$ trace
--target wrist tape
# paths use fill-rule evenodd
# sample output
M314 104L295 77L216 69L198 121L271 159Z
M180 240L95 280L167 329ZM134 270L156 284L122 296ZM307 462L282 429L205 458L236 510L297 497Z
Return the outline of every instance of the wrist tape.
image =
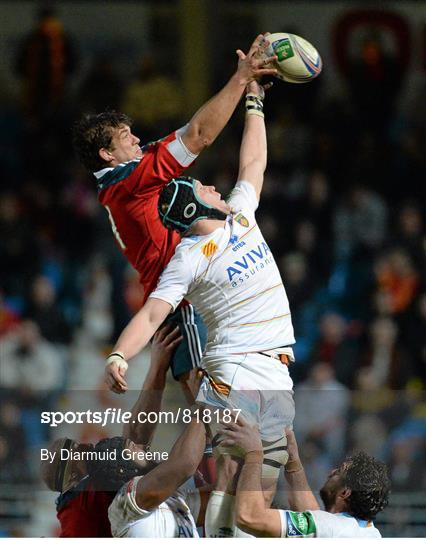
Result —
M114 362L118 365L119 368L123 368L127 371L128 367L128 363L125 359L123 354L119 352L112 352L107 358L106 364L107 366Z
M288 473L295 473L299 472L303 470L303 467L299 459L294 461L288 461L285 466L285 472Z
M262 465L264 457L263 455L263 451L250 451L246 453L245 458L245 463L248 464L253 464L253 463L257 464Z
M258 96L250 93L246 95L246 100L245 105L247 114L256 115L264 117L263 108L263 100Z

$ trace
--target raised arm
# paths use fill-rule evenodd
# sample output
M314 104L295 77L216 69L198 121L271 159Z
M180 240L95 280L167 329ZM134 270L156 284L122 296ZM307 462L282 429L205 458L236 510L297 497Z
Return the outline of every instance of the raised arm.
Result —
M231 423L222 425L220 446L236 446L245 454L244 463L239 476L235 509L237 526L246 532L255 536L266 537L281 537L281 521L279 511L266 507L262 486L262 466L264 457L262 443L259 432L256 426L248 424L240 414L238 419Z
M156 332L153 339L151 350L151 363L142 388L137 400L132 409L132 420L128 423L124 423L123 436L138 444L149 445L152 441L155 432L156 424L152 422L138 422L137 415L142 411L146 413L160 412L166 380L166 375L170 364L170 360L173 352L182 339L179 328L173 328L169 325L165 325L164 327Z
M190 477L194 474L203 455L206 439L205 427L203 423L194 418L176 442L171 451L168 460L161 463L139 481L137 488L136 501L139 507L148 511L156 507L170 496Z
M293 430L286 428L287 448L289 456L288 461L285 467L285 475L288 486L288 499L290 510L301 512L308 510L318 510L320 507L310 487L301 461L299 456L297 442Z
M276 56L266 59L258 52L267 47L269 43L265 39L263 35L258 35L246 56L241 50L237 51L239 59L237 70L222 90L212 98L197 111L190 121L186 133L182 136L182 140L189 151L195 154L199 153L213 142L228 122L241 98L247 85L252 81L266 75L275 75L278 71L270 66L276 61Z
M220 445L225 446L238 446L245 454L245 460L240 474L238 483L235 508L237 525L245 531L256 536L281 537L282 527L280 511L266 506L262 488L262 465L264 457L262 443L256 426L249 425L240 414L237 421L223 426L222 431L223 437ZM289 459L285 467L287 481L290 489L289 496L290 509L294 511L303 512L320 508L309 486L299 458L297 445L293 431L288 429L286 433L288 441L287 446Z
M240 160L238 177L238 181L242 180L247 181L252 184L259 200L263 184L264 174L267 162L267 149L266 132L263 111L263 103L264 89L255 80L247 86L245 125L240 150Z
M149 298L142 308L131 320L121 334L111 354L108 358L105 370L105 381L110 389L117 393L122 393L126 391L128 387L124 377L128 366L126 362L140 352L147 344L156 331L172 309L170 304L162 300L153 298Z

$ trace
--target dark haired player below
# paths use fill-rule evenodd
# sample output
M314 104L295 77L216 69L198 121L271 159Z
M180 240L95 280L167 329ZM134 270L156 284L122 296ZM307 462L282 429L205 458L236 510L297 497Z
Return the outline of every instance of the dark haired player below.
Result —
M74 148L81 162L95 175L100 201L107 211L116 240L127 259L138 272L144 291L145 300L154 289L161 273L173 255L180 238L176 232L166 229L160 221L157 210L158 197L164 185L191 165L201 151L212 144L229 120L241 98L248 83L265 75L274 75L278 71L271 66L277 57L265 59L261 53L269 43L260 35L255 39L246 57L241 50L236 51L239 59L237 70L222 90L199 109L186 126L153 143L140 147L140 139L131 132L131 120L124 114L113 112L85 115L75 125L73 131ZM206 338L206 330L201 319L195 312L190 304L186 303L168 320L179 325L184 338L175 352L171 365L173 376L180 380L185 391L189 372L199 365ZM124 358L117 352L109 357L108 363L119 381L112 390L120 394L128 388L123 377L128 367Z
M288 499L291 510L270 509L265 506L261 485L261 476L263 457L262 443L256 426L250 425L240 416L236 421L223 426L221 446L238 446L245 454L244 463L239 478L236 499L236 520L239 527L248 533L263 537L339 537L361 537L380 538L381 534L372 522L377 514L387 506L390 486L386 465L361 451L349 457L337 468L332 470L320 491L325 511L320 510L318 503L310 488L299 457L297 444L293 431L286 429L289 459L285 467L285 475L289 490Z
M41 462L41 476L48 488L61 493L56 502L58 519L61 527L60 537L111 537L112 533L108 513L108 509L122 486L133 478L134 489L129 503L127 489L121 490L111 508L111 522L113 532L132 536L135 528L138 537L175 537L180 530L183 536L198 536L195 530L195 522L202 527L204 523L204 514L210 489L198 472L183 488L182 484L206 463L202 458L205 442L205 430L203 425L192 422L175 444L167 461L160 463L141 458L148 450L156 428L154 423L131 422L125 425L123 436L104 439L93 445L65 438L55 440L48 448L55 458ZM150 367L141 392L132 412L135 418L140 411L159 413L171 355L181 338L177 329L170 331L170 327L164 327L154 336ZM135 459L122 459L123 450L134 452ZM61 449L71 450L74 456L62 459ZM104 459L105 452L116 451L117 459ZM84 452L100 455L99 461Z

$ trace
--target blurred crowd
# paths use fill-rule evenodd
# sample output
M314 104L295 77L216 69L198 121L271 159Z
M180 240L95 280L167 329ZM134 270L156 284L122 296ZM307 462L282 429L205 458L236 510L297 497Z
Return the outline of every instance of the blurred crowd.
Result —
M426 108L421 92L413 94L405 107L398 107L398 87L386 93L397 66L386 58L377 35L366 39L346 75L346 92L338 97L326 94L320 79L304 86L276 82L266 99L269 160L258 219L281 270L292 310L296 339L296 362L290 371L295 382L296 430L314 489L326 473L348 450L362 448L385 460L390 466L393 489L421 490L426 484L423 462L426 427L425 378L425 321L426 317L424 200L420 197L425 177ZM53 410L68 392L87 379L87 362L99 362L141 301L137 278L116 247L105 210L97 202L94 182L76 161L70 143L71 124L81 112L116 108L134 117L134 132L145 142L164 136L186 122L179 82L161 72L151 56L146 55L132 77L123 78L111 57L97 58L77 89L71 89L70 78L79 68L78 54L57 17L49 10L42 12L33 33L22 44L16 55L15 73L22 86L22 96L0 96L0 165L4 181L0 193L0 374L0 483L36 482L37 474L31 464L32 452L50 439L49 430L39 422L40 410ZM191 172L226 193L236 179L243 110Z

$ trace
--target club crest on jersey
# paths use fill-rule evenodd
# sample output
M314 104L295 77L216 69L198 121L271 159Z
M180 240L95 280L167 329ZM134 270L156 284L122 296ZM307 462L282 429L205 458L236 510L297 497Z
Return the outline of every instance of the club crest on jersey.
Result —
M218 247L214 241L212 239L201 247L201 250L203 254L206 258L209 258L214 255L215 252L217 251Z
M241 213L238 213L235 217L234 219L242 226L245 227L249 227L249 222L247 218Z

